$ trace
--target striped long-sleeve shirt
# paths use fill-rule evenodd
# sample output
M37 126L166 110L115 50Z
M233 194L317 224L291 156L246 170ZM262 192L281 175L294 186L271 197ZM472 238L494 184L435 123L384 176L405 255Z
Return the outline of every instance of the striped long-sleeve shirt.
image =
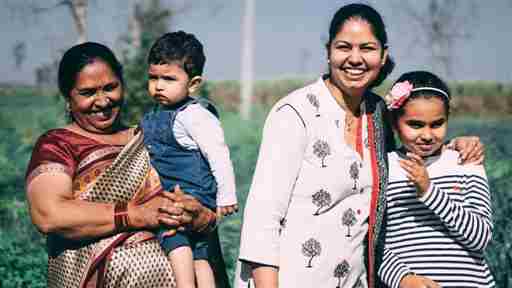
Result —
M492 214L487 180L484 168L480 165L461 165L457 164L458 152L447 150L431 162L427 167L431 182L428 192L421 198L417 199L415 185L407 179L406 173L399 165L400 156L395 151L389 154L390 179L386 195L387 199L386 236L383 262L379 270L380 279L389 287L397 288L402 277L407 273L411 272L430 278L444 287L494 287L495 283L482 253L492 236Z

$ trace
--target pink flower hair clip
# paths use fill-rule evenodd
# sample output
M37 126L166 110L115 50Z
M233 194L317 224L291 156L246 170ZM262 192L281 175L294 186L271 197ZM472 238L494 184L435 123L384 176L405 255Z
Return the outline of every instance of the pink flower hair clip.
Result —
M384 98L388 109L391 110L400 108L405 101L410 95L413 89L413 85L408 81L407 80L405 81L396 83Z

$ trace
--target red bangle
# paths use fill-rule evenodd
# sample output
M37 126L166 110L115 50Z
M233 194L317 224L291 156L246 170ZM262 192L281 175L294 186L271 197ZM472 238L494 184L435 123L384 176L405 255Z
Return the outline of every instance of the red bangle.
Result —
M114 209L114 219L115 229L118 231L125 231L129 224L128 211L128 207L126 202L120 203L122 202L119 202L115 204Z

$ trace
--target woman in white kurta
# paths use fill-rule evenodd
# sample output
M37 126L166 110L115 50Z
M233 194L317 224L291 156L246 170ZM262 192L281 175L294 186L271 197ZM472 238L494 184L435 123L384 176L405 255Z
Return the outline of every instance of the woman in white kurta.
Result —
M314 83L292 93L277 103L270 113L265 124L258 162L245 209L240 252L239 257L243 264L240 270L239 287L247 283L249 274L253 276L257 287L373 287L374 271L366 271L366 266L373 268L377 257L375 253L382 211L382 196L386 181L385 134L382 115L385 106L379 97L369 92L369 88L379 84L391 71L393 64L387 56L387 37L381 17L373 8L362 4L353 4L341 7L332 19L327 47L329 73Z
M279 267L279 282L281 287L320 287L359 287L366 287L366 277L363 242L367 232L372 184L370 163L367 145L367 122L363 116L360 122L352 123L361 132L356 150L346 144L343 138L346 114L331 95L322 78L315 83L298 90L280 101L271 112L266 122L263 141L251 191L247 202L240 259Z

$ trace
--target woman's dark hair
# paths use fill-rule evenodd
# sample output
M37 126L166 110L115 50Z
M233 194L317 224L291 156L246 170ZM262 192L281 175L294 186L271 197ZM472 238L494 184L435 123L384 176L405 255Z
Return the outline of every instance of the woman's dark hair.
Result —
M148 64L151 65L179 63L182 68L190 78L202 75L203 70L206 59L201 42L192 34L181 31L178 32L166 33L156 40L150 49L148 56Z
M70 98L70 92L74 86L78 75L86 65L90 64L97 60L100 60L104 62L109 66L120 81L124 88L124 83L122 66L113 53L107 46L93 42L84 42L86 43L79 44L72 47L65 52L59 64L58 81L59 89L62 95L66 98Z
M350 19L362 19L368 23L374 35L380 43L382 48L387 50L388 46L388 39L384 22L380 14L372 7L364 4L354 3L342 7L336 12L331 21L329 31L329 38L326 44L327 50L329 54L329 48L332 42L343 25ZM376 79L370 84L370 88L380 85L394 69L395 63L391 56L388 54L387 60L381 69Z
M391 110L390 112L393 125L395 126L400 116L401 116L405 113L404 106L410 101L417 98L424 98L429 99L433 97L437 97L443 101L443 105L445 109L446 115L448 118L450 110L450 104L451 94L448 85L436 75L427 71L413 71L402 74L393 85L397 83L407 81L413 85L413 89L420 88L435 88L416 91L413 91L400 107L400 108ZM445 92L448 96L448 97L442 93L434 89L438 89Z

